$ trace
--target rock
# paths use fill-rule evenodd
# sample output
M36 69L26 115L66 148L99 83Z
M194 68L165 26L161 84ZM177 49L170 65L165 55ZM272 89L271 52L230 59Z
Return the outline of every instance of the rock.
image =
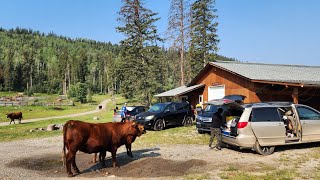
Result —
M56 130L63 130L63 124L56 124L55 126Z
M111 175L107 177L115 178L117 176L113 175Z
M108 172L104 173L107 175L110 173Z
M51 124L47 126L47 131L51 131L55 130L55 124Z
M30 132L35 132L35 129L31 129Z
M93 120L99 120L99 118L97 117L93 117Z

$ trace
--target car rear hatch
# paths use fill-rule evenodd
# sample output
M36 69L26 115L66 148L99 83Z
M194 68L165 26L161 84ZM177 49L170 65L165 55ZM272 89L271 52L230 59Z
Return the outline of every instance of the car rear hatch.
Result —
M227 126L231 129L229 130L224 130L222 135L235 136L237 135L237 125L239 118L241 115L244 109L239 102L234 101L235 99L234 100L226 99L217 99L206 102L205 105L213 105L222 107L224 110L223 114L222 115L226 120ZM244 99L246 97L242 95L240 99Z

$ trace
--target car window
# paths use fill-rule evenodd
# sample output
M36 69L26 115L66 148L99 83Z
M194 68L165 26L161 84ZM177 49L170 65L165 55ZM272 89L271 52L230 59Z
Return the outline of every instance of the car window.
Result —
M188 110L189 110L190 105L188 103L184 103L183 105L183 109Z
M178 103L177 105L176 103L176 109L177 111L182 110L183 110L183 104L182 103Z
M160 103L158 104L156 104L149 109L148 112L163 112L163 111L166 107L168 105Z
M204 111L207 112L216 112L219 107L220 106L213 105L209 105L211 104L207 105Z
M132 111L134 108L135 107L126 107L127 111Z
M169 111L172 112L176 111L176 106L175 105L177 104L171 104L169 105L168 105L166 109L165 110L165 111Z
M138 107L137 110L138 114L139 113L144 111L144 108L142 107Z
M281 120L279 113L277 109L278 108L256 108L252 110L252 114L251 121L254 122L280 122Z
M320 114L317 112L309 108L305 107L297 107L297 109L299 116L300 120L320 120Z

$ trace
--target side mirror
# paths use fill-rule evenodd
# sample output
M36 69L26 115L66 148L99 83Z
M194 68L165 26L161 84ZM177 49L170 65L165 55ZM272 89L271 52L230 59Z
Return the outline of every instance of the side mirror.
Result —
M165 112L166 113L170 112L170 110L168 109L166 109Z

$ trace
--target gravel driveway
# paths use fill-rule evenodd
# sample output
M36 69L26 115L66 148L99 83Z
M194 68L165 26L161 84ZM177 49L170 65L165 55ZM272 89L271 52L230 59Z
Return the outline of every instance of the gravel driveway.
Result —
M211 150L205 145L187 145L183 144L171 145L160 145L149 147L142 145L142 143L134 143L132 151L135 157L131 158L126 155L124 146L120 147L117 154L117 158L120 168L111 168L110 152L107 154L106 167L102 169L99 163L95 164L91 163L92 155L81 153L77 154L76 162L82 174L77 175L75 179L85 179L89 178L102 179L133 179L137 178L142 179L192 179L203 176L208 179L220 179L221 173L227 172L232 167L237 167L237 169L254 173L258 173L259 168L272 167L287 169L287 163L291 160L298 159L319 151L318 144L311 144L295 146L281 147L273 154L269 156L262 156L257 154L250 150L238 150L229 148L225 148L221 151ZM65 169L62 165L61 157L62 147L62 136L57 136L48 138L17 141L0 143L0 179L71 179L66 177ZM312 173L319 165L319 158L306 158L295 169L304 174ZM284 162L283 158L290 158Z

